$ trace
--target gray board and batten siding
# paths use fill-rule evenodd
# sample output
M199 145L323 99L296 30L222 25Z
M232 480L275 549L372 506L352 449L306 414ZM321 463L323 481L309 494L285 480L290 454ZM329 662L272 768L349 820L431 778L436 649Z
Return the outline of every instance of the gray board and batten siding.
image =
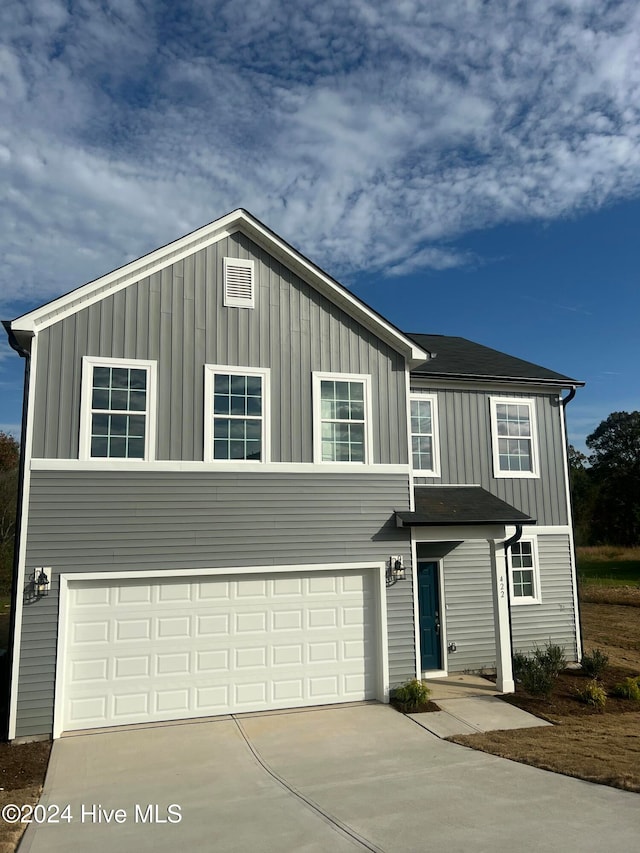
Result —
M563 460L565 443L559 410L558 392L529 392L517 393L497 387L495 391L465 389L453 390L425 386L419 390L437 394L441 463L441 477L415 477L416 484L474 484L479 485L516 508L536 519L537 524L555 526L569 524ZM493 471L490 401L491 396L535 399L540 476L536 478L494 478ZM412 382L412 388L419 386Z
M157 460L199 461L203 459L204 364L216 364L271 368L271 460L277 463L313 462L312 431L312 370L372 375L374 462L396 464L409 462L405 421L406 377L403 357L245 236L238 232L98 301L39 332L34 423L33 458L77 459L78 449L82 357L86 355L132 359L149 359L158 361ZM223 257L255 260L256 308L223 307Z
M27 566L52 565L52 582L49 596L24 607L16 738L51 733L52 727L58 617L59 572L151 571L168 577L177 569L222 568L368 562L382 562L392 554L401 554L408 568L411 564L409 533L396 527L392 508L409 506L408 478L402 474L276 473L230 473L205 471L201 473L101 471L32 471L30 495L30 519L27 544ZM406 580L387 589L387 613L390 683L396 684L415 676L415 660L412 587L408 570Z

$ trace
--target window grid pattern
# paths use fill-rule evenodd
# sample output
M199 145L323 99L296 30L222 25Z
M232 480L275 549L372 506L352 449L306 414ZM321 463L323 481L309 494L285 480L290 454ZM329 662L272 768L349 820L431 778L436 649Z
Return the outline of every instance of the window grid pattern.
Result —
M351 462L365 462L365 412L364 383L359 381L331 380L321 380L321 433L322 461Z
M496 407L499 465L501 471L520 471L533 472L531 413L528 405L499 403Z
M214 378L213 423L213 458L217 460L232 460L261 461L263 456L263 389L261 376L216 373Z
M513 545L511 549L512 580L513 592L514 597L521 598L535 598L534 571L534 564L533 547L531 542L521 541Z
M92 376L91 449L91 458L119 458L144 459L147 422L147 370L139 368L94 366Z
M433 470L434 466L433 449L433 430L432 405L430 400L411 400L411 416L412 450L413 468L417 470Z

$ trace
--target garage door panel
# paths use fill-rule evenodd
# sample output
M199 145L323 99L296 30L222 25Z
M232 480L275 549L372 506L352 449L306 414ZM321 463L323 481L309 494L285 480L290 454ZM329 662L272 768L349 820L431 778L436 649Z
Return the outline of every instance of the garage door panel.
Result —
M338 573L283 574L160 581L69 582L68 642L63 691L64 729L73 729L291 707L372 698L376 692L376 602L373 572L353 571Z

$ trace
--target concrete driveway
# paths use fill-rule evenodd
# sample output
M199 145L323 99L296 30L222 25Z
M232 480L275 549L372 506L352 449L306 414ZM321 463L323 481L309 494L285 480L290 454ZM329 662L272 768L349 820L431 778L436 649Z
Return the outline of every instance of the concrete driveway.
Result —
M492 851L571 851L635 850L640 828L640 796L534 769L445 742L385 705L370 704L202 722L68 737L55 742L42 801L49 817L69 803L68 821L29 826L19 853L51 853L74 850L96 853L155 851L215 851L219 853L306 853L366 850L390 853L433 851Z

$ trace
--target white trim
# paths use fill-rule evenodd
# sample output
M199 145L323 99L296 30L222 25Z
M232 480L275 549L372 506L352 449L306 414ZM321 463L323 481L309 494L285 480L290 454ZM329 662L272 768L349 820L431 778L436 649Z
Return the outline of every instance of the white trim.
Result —
M472 377L430 377L422 375L412 375L412 386L419 391L422 387L426 390L475 391L483 391L493 394L499 394L548 395L557 396L559 390L566 388L571 388L585 383L575 383L568 379L566 382L558 381L547 381L533 378L528 381L520 378L490 377L480 377L476 379Z
M11 327L15 331L35 331L40 328L45 328L123 288L229 236L239 230L284 263L332 301L403 354L415 365L423 363L430 358L425 351L326 274L243 209L237 209L205 226L62 296L45 305L14 320Z
M453 525L446 526L414 526L410 528L412 539L415 543L428 542L455 542L469 540L501 540L506 538L505 525L479 525L475 526Z
M30 467L32 471L126 471L142 473L161 472L181 472L195 474L208 474L213 472L244 473L308 474L319 475L332 473L403 475L409 478L411 472L408 465L389 464L331 463L280 463L276 462L264 463L251 461L243 462L234 462L218 461L209 464L201 461L154 460L148 463L141 461L124 460L122 463L112 460L50 459L31 459Z
M496 683L497 688L501 693L515 693L515 684L513 675L508 578L509 573L505 553L504 542L490 540L489 545L491 564L494 628L497 676Z
M531 478L540 479L539 469L538 436L535 399L518 397L497 397L493 396L489 398L490 408L490 426L493 462L493 478L504 479L502 478L515 479ZM529 424L530 422L531 435L525 438L530 441L532 471L508 471L500 469L499 452L499 439L506 437L498 435L497 426L497 405L528 405L530 415Z
M108 357L84 356L82 360L79 448L79 457L81 461L91 461L92 465L98 460L103 460L104 457L91 457L92 382L94 367L121 367L133 369L144 369L147 373L145 440L145 454L143 462L149 462L155 460L156 450L157 395L157 362L152 360L112 358ZM132 459L109 457L109 462L120 467L131 464Z
M255 277L254 260L246 259L223 257L223 305L226 307L255 308ZM231 267L250 270L250 295L245 297L229 294L228 289L229 284L228 277L229 271Z
M409 432L410 440L409 449L410 463L413 467L412 445L411 406L411 401L427 401L431 403L432 443L432 457L433 465L431 469L420 469L414 468L413 473L414 477L422 477L441 478L440 458L439 418L438 411L438 399L435 393L411 391L409 398Z
M512 546L508 549L507 564L509 588L509 599L512 606L540 605L542 601L540 575L540 565L538 552L537 537L536 535L527 534L522 536L516 544L525 543L530 543L532 547L532 558L533 566L526 571L532 570L533 577L534 595L525 597L519 596L515 596L513 583Z
M20 540L18 546L18 562L15 597L15 611L12 666L9 705L8 740L13 741L16 735L18 692L19 683L23 609L26 566L26 554L30 498L30 466L33 443L36 376L37 360L37 339L34 335L31 347L29 371L29 384L27 396L27 412L24 441L24 473L22 483L22 505L20 523Z
M242 567L236 566L216 568L144 571L88 572L70 573L64 572L59 575L60 584L56 674L54 700L53 739L59 738L63 731L63 712L65 677L66 643L68 635L69 603L69 584L75 581L111 581L155 578L159 581L185 577L208 577L230 575L237 576L255 574L335 572L366 570L377 572L378 578L376 600L377 613L376 638L377 664L377 699L382 702L389 702L389 678L388 637L386 621L386 567L384 562L356 562L352 563L285 565L267 565Z
M258 465L262 469L271 461L271 421L270 402L271 398L270 379L270 369L216 364L204 364L204 371L205 392L204 397L204 449L203 454L204 462L208 465L222 465L227 471L231 465ZM213 458L213 427L214 415L213 411L214 381L215 375L221 373L239 376L259 376L262 380L262 412L261 419L262 435L262 459L258 462L251 460L222 460Z
M577 661L582 660L582 639L580 626L577 575L577 563L575 551L573 510L570 492L570 485L568 455L568 440L566 428L565 409L560 396L560 406L561 428L563 439L563 468L565 488L565 497L569 522L567 529L569 537L574 614Z
M359 374L313 371L312 376L313 433L313 444L314 464L324 466L349 465L352 469L372 464L373 460L373 446L372 379L370 374ZM321 381L339 381L361 383L364 389L364 408L365 412L364 433L365 449L364 462L346 462L322 461L322 448L321 431L323 420L321 414Z

